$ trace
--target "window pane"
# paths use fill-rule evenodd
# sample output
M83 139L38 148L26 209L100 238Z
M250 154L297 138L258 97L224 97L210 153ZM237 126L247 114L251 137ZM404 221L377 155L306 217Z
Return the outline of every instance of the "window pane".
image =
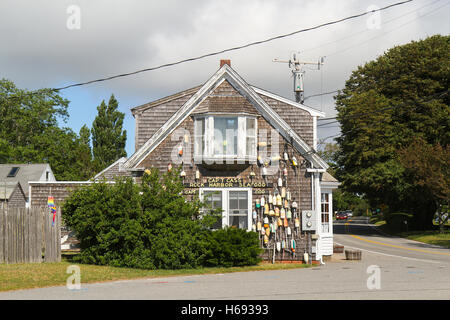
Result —
M205 134L205 120L204 118L200 118L195 120L195 130L194 135L195 137L194 154L198 155L202 155L205 149L205 138L204 140Z
M229 219L229 225L230 227L234 227L242 229L247 229L248 227L248 221L247 216L230 216Z
M230 191L229 194L229 209L239 209L238 194L240 192L234 191Z
M210 206L211 206L212 209L221 208L222 208L222 192L220 191L206 191L203 193L204 201L204 202Z
M246 122L247 136L255 136L255 125L256 119L250 118L246 118Z
M234 118L214 117L214 148L215 154L222 155L237 155L237 141L238 119Z
M256 140L255 138L247 137L246 140L246 155L249 156L256 156Z
M222 191L205 191L203 194L203 201L207 204L207 208L212 209L222 208ZM213 224L212 229L221 229L222 227L222 216L220 216L217 221Z
M239 192L239 209L247 209L248 207L248 194L245 190L244 192Z

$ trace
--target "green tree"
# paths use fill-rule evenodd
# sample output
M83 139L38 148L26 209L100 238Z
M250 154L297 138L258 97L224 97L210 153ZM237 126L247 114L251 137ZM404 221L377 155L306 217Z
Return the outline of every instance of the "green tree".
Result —
M91 131L92 135L93 155L96 168L97 171L101 171L117 160L127 155L125 150L126 138L126 130L122 130L125 113L118 111L118 103L113 94L111 96L107 106L104 100L101 103L97 108L98 113L93 123Z
M424 198L421 188L412 187L414 182L408 180L404 166L397 157L397 150L409 146L414 138L421 137L430 144L448 145L450 138L449 92L450 36L438 36L392 48L374 61L369 62L355 70L347 81L345 87L336 97L336 106L341 127L342 136L336 139L340 148L337 157L338 170L337 175L345 190L362 194L368 199L373 207L382 204L387 204L391 212L406 210L414 215L414 223L417 228L431 228L432 218L437 208L432 198Z
M77 135L70 128L59 128L58 121L66 123L69 116L67 110L69 101L60 97L56 91L49 89L44 89L36 91L29 91L17 88L14 83L3 78L0 82L0 163L49 163L55 175L58 180L82 180L84 176L80 168L75 165L79 158L80 145L81 141Z
M448 207L450 200L450 146L443 147L439 144L432 146L422 139L418 138L413 141L408 147L398 151L399 159L400 163L405 167L405 174L408 178L407 180L415 183L409 187L420 189L416 193L424 198L433 200L437 209L437 217L439 222L441 234L444 229L444 224L449 220Z
M324 160L327 162L330 167L328 170L329 173L334 176L337 167L336 160L337 155L339 150L339 145L336 143L326 143L323 141L319 141L318 155Z

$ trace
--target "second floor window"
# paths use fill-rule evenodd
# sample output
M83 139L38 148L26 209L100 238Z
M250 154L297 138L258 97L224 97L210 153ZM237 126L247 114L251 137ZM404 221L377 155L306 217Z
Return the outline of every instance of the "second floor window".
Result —
M215 159L228 158L254 161L256 159L257 129L257 121L255 116L234 116L208 115L195 118L194 127L195 142L194 147L194 154L197 158L202 157L208 159Z

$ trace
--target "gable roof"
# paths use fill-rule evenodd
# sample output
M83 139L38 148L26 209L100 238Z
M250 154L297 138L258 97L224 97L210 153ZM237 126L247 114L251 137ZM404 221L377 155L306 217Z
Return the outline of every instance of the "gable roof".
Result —
M314 167L328 169L327 163L316 154L315 150L304 141L300 137L261 97L258 93L239 76L228 64L224 64L196 93L192 95L188 101L172 115L166 123L138 150L124 163L124 167L129 168L133 168L139 165L166 137L176 129L178 125L190 115L196 106L206 99L210 93L214 91L224 80L228 81L241 95L245 97L272 126L277 129L282 136L293 145L300 154L306 159L311 162Z
M24 192L26 197L28 197L28 181L38 181L45 180L45 173L47 170L50 172L50 176L53 177L52 170L48 164L44 163L45 164L0 164L0 184L4 182L20 182L22 188ZM14 177L7 177L13 167L18 167L19 169Z
M103 178L107 179L111 179L115 176L117 176L120 171L121 167L121 166L127 159L126 157L122 157L103 170L97 174L92 178L88 181L95 181L99 180Z
M24 193L23 189L21 186L20 182L16 181L12 182L2 182L4 181L0 182L0 200L4 200L8 201L16 188L18 188L23 195Z
M173 100L181 98L188 95L191 95L198 91L201 87L201 85L194 87L174 94L169 96L165 97L159 99L142 105L131 108L132 115L135 116L136 113L142 112L148 109Z

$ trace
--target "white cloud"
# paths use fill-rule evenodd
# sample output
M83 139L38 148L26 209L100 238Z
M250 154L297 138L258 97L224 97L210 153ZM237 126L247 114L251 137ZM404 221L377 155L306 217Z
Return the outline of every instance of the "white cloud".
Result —
M309 27L365 11L372 4L382 7L393 1L294 1L220 0L212 1L111 1L101 0L17 1L5 0L0 3L0 35L3 44L0 48L0 76L13 80L18 86L33 89L59 86L137 70L192 57ZM249 83L293 99L291 74L286 64L272 63L273 58L287 59L292 51L304 51L302 59L316 61L321 56L328 56L322 71L306 70L305 95L342 88L350 74L357 66L375 58L390 47L438 33L447 34L450 29L448 19L449 5L430 15L423 15L445 3L444 1L416 1L381 13L381 30L367 30L365 17L237 51L155 71L66 91L64 95L75 104L80 92L99 102L113 92L119 100L122 110L127 110L134 105L147 102L205 82L218 69L220 58L230 58L234 69L244 77ZM81 30L66 29L67 7L74 4L81 8ZM332 95L306 100L309 105L321 108L331 116L335 114ZM133 151L133 122L128 111L128 150ZM96 112L89 112L89 119L82 117L73 126L77 129L84 123L90 125ZM343 53L329 54L346 48L351 48ZM406 14L428 4L432 4L416 12ZM78 108L95 109L96 105ZM376 35L380 37L364 43ZM323 130L324 136L332 134ZM397 28L410 20L407 25ZM72 112L85 112L78 109Z

